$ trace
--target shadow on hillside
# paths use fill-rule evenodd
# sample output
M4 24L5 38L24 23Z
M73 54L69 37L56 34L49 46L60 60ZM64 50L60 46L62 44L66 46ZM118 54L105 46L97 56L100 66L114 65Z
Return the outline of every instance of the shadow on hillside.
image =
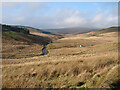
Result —
M50 43L52 43L52 39L48 37L45 37L37 35L30 34L28 35L30 40L30 41L27 42L34 43L42 45L46 45Z

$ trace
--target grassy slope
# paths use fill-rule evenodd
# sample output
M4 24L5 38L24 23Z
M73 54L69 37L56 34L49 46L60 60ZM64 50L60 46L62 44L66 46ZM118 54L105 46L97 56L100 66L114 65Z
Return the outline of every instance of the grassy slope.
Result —
M102 34L112 32L119 32L118 27L112 27L108 28L96 31L93 33L92 33L88 35L95 36L100 36Z
M32 34L40 36L47 37L53 40L53 41L64 37L62 36L64 35L56 33L52 32L46 31L43 30L30 27L20 26L17 27L28 29L30 32Z
M60 36L59 37L63 35L55 33L47 31L46 31L39 29L33 28L31 27L19 26L21 28L25 28L29 30L31 32L42 33L50 35Z
M11 39L15 40L15 42L18 41L25 42L31 44L29 43L34 43L41 44L41 45L49 43L51 41L48 37L44 37L35 35L29 34L20 33L12 31L6 31L8 32L4 32L2 33L3 37ZM4 39L5 38L3 38L3 39Z
M2 34L2 47L3 45L2 50L3 48L2 53L3 58L18 58L29 57L36 56L41 54L41 51L42 45L47 44L53 41L52 40L50 37L45 36L41 36L30 34L29 35L29 30L26 28L21 28L17 26L3 25L2 30L3 31ZM33 49L38 49L35 51L33 51Z
M95 32L101 33L114 32L118 32L118 27L112 27L108 28L97 31Z
M41 54L41 49L43 44L49 44L47 43L52 42L50 41L52 40L47 37L38 36L30 34L25 34L12 31L6 31L8 32L3 32L2 37L3 45L2 49L3 48L2 52L3 58L20 58L27 57L36 56ZM35 49L36 47L36 52L31 49ZM31 51L31 55L30 53Z
M33 28L29 27L19 26L2 25L0 25L0 26L4 26L2 28L3 34L2 32L3 46L3 50L2 52L3 58L19 58L30 57L37 56L41 55L41 51L42 45L50 43L54 40L61 38L63 36L56 34L58 35L54 34L53 34L49 32Z
M97 88L116 87L112 84L118 84L119 81L118 76L118 69L120 66L117 66L118 60L118 49L117 32L111 32L100 35L102 33L95 35L95 31L94 33L90 33L79 35L72 35L69 37L63 38L52 43L48 45L49 54L45 56L37 56L32 58L12 59L4 59L3 62L3 78L2 76L3 82L3 87L12 87L16 88L20 87L24 88L28 87L33 88L44 88L48 87L57 88L63 88L67 87L72 88ZM85 46L80 48L79 45L82 45L81 44ZM94 34L93 36L90 34ZM35 51L38 49L34 49Z

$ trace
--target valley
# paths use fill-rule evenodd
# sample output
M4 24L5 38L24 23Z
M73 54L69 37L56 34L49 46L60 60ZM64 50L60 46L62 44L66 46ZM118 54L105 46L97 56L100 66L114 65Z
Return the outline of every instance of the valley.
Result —
M112 29L114 28L108 28L101 31L101 30L86 33L80 34L49 34L32 31L28 34L18 33L13 31L3 32L3 38L2 36L3 41L2 54L3 52L2 67L2 87L5 88L111 88L120 87L118 86L113 86L116 84L120 81L118 73L118 69L120 68L120 65L118 65L118 46L120 45L118 41L118 33L117 28ZM42 55L42 51L41 50L43 46L43 45L48 44L46 49L50 52L46 55Z

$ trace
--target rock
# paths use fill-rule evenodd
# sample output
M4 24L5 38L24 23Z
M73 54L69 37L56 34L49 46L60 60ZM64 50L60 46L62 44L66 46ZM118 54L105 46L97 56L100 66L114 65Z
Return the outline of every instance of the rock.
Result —
M32 77L36 76L37 74L38 73L34 72L32 73Z
M81 86L86 83L83 82L79 82L78 81L77 86Z

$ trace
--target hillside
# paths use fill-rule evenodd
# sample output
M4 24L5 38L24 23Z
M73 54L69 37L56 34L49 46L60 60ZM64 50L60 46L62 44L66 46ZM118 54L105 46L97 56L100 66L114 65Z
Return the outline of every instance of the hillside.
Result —
M58 36L63 36L60 34L51 32L39 29L31 27L23 26L17 26L17 27L21 28L25 29L24 28L29 30L31 32L41 33L45 34Z
M108 35L114 33L114 37L115 36L119 35L117 34L120 33L118 29L118 27L108 27L110 28L106 28L104 29L98 30L88 33L84 34L90 36L95 36L100 37L104 35L109 36L111 35Z
M2 31L5 32L9 31L7 32L11 31L18 32L26 34L29 34L29 30L25 28L19 28L15 26L5 25L0 24L0 27L2 27Z
M4 39L6 40L3 43L3 51L4 57L8 57L7 58L3 58L2 67L3 74L2 77L3 88L118 88L119 86L120 79L118 77L118 70L120 67L118 64L118 45L119 47L118 40L118 33L115 31L97 34L98 35L94 34L99 31L95 31L97 32L91 32L83 34L73 35L69 35L63 38L54 41L54 42L47 45L47 49L49 52L46 56L41 55L41 46L37 44L25 44L19 43L19 45L14 43L14 46L9 46L11 45L9 41L10 40ZM10 55L8 54L14 55L15 58L9 57L6 56ZM8 47L4 44L7 44L5 42L9 43ZM8 48L9 47L13 47L15 50ZM13 52L14 50L14 53L10 53Z
M52 41L50 38L36 35L31 34L29 29L27 28L21 28L17 26L3 25L2 26L2 33L3 37L7 38L12 40L12 39L17 41L21 41L29 43L34 43L41 44L42 45L47 44Z
M62 34L57 33L43 30L31 27L25 26L10 26L12 27L19 28L24 30L28 30L30 34L36 35L39 36L47 37L53 40L56 40L64 37L64 35Z
M96 31L96 33L100 33L98 34L103 33L114 32L118 32L119 31L118 28L120 27L109 27L111 28L107 28L100 30Z
M17 26L3 25L2 26L2 47L3 45L2 50L3 48L2 54L3 58L17 58L30 57L34 56L39 55L41 54L41 50L42 46L48 44L52 42L52 38L45 36L43 36L31 34L30 33L29 29L25 28L21 28ZM36 51L32 49L35 48L36 48ZM39 51L39 54L35 54L36 52L38 53ZM31 55L27 55L30 54L31 51ZM40 49L37 49L38 48Z

